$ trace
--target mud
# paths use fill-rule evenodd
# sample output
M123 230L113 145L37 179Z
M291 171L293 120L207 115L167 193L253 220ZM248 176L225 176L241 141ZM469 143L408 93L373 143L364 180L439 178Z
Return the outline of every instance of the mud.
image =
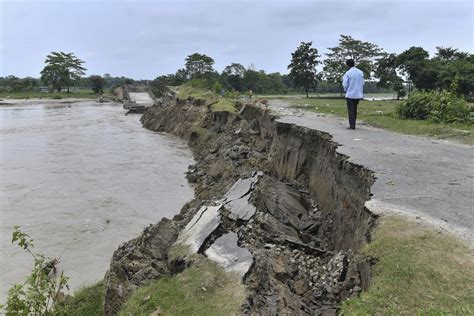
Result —
M195 199L183 207L180 214L170 220L164 219L159 223L150 227L139 237L123 245L116 251L106 278L106 315L114 315L134 289L166 275L181 271L193 263L187 255L196 252L204 255L221 256L216 261L227 262L225 258L244 253L241 274L249 295L241 310L245 313L335 314L342 300L357 294L366 287L370 278L371 259L354 257L353 252L370 239L370 233L377 217L365 208L364 204L370 197L370 187L375 180L371 171L347 161L347 157L336 152L337 145L329 134L277 121L266 111L247 104L238 104L240 113L212 112L206 100L180 100L170 93L156 105L148 109L141 119L144 127L153 131L168 132L189 140L197 163L189 168L188 181L195 184ZM187 231L189 227L203 221L213 224L200 232L198 238ZM183 241L195 237L192 249L176 255L170 249L185 245ZM222 253L222 239L235 243L234 233L237 237L237 245L231 245L226 253ZM258 174L260 178L247 187L241 185ZM217 212L205 213L209 209Z

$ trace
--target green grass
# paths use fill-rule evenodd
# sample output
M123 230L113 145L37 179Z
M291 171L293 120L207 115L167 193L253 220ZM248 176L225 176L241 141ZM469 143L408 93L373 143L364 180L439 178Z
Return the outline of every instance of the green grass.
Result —
M235 106L235 102L233 100L225 98L220 98L219 101L211 106L211 110L215 112L224 111L230 112L233 113L237 113L237 110Z
M207 100L211 102L217 101L218 97L216 94L209 90L202 89L188 86L186 85L181 85L183 86L176 87L176 88L178 92L178 98L183 99L188 99L190 98L203 100Z
M403 101L392 100L370 101L363 100L359 103L358 110L358 119L370 125L400 133L413 135L435 137L435 138L452 140L471 145L474 145L474 125L462 124L455 124L435 123L427 121L413 120L403 120L396 117L395 112L396 105ZM341 117L347 117L347 109L345 99L316 99L294 98L288 98L287 101L291 106L320 113L331 114Z
M369 244L361 251L363 255L376 257L380 260L374 267L374 275L370 288L358 297L344 302L341 311L341 315L474 315L474 259L472 251L464 244L455 238L402 218L393 216L382 217L380 225L376 229L373 242Z
M9 92L0 92L0 98L5 100L6 99L31 99L35 98L48 99L53 99L76 98L89 98L94 99L98 96L91 90L76 90L69 93L63 92L59 93L57 92L53 93L47 92L49 93L35 92L15 92L17 93Z
M175 92L177 90L178 94L178 98L183 99L190 99L188 98L203 100L207 100L207 104L211 104L211 110L215 112L224 111L235 113L237 112L234 101L228 98L223 98L219 97L214 93L212 91L200 88L192 87L187 85L183 85L175 88Z
M147 286L138 289L125 304L122 309L120 315L149 315L154 312L159 311L158 315L235 315L245 300L245 291L240 279L237 275L227 273L221 268L201 255L197 255L193 257L194 262L192 266L181 273L171 277L163 278Z
M98 316L104 314L104 297L105 293L103 280L93 285L85 287L79 290L71 297L66 298L66 300L56 308L55 313L57 315L80 316L84 315L93 316L97 315Z

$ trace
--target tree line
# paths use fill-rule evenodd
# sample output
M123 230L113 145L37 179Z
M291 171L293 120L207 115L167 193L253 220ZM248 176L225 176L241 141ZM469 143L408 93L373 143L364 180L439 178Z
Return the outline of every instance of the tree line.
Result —
M308 97L308 92L329 93L342 92L341 79L346 70L345 60L351 58L364 73L366 81L365 93L396 92L399 98L414 90L449 90L471 98L474 90L474 55L451 47L436 47L436 55L430 58L429 53L421 47L411 47L399 54L386 52L376 44L355 39L346 35L340 35L338 46L328 48L324 60L311 42L302 42L291 55L291 59L288 67L288 74L270 73L257 69L253 64L247 67L239 63L232 63L219 72L214 69L214 59L204 54L195 53L186 57L184 67L179 69L175 73L159 76L150 82L158 95L167 86L175 86L190 81L194 84L218 91L230 91L245 92L249 90L259 94L283 94L295 92L305 92ZM35 90L44 85L54 91L69 91L70 87L90 88L98 93L110 88L127 83L149 83L145 80L135 80L123 77L113 77L108 74L102 76L96 75L83 78L85 71L84 62L71 53L53 52L46 57L40 79L30 78L19 78L12 76L0 77L0 90L15 91Z
M210 87L234 90L240 92L244 92L250 89L257 93L287 93L297 91L304 91L307 97L310 91L324 93L333 92L342 92L341 79L346 70L345 61L350 58L354 60L357 67L363 71L366 80L365 93L371 93L393 91L401 98L415 89L422 90L448 90L467 97L472 97L474 89L474 55L449 47L436 47L436 55L430 59L429 53L421 47L411 47L398 54L386 52L376 44L355 39L346 35L341 35L337 46L328 48L325 59L321 59L317 48L313 47L311 42L302 42L293 53L288 69L288 74L273 73L267 74L262 70L256 70L254 66L246 68L241 63L231 63L220 73L213 69L214 61L211 57L197 53L187 56L184 68L178 69L175 73L157 77L152 84L158 89L167 85L179 85L189 81L203 81ZM317 71L318 65L322 65L322 71Z

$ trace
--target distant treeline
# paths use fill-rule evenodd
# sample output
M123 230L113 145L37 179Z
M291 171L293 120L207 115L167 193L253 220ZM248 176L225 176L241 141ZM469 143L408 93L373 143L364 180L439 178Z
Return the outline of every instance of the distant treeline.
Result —
M346 35L341 35L338 46L329 48L324 59L318 54L318 49L312 46L312 42L302 42L291 55L288 74L270 73L257 69L253 64L247 67L239 63L232 63L219 72L214 69L214 59L204 54L196 53L186 56L184 67L171 74L158 76L155 80L136 80L124 77L113 77L109 74L84 77L86 69L83 62L72 53L52 52L46 58L46 65L41 72L41 78L18 78L14 76L0 77L0 92L47 91L59 91L74 89L91 89L98 93L127 83L150 84L158 97L169 86L176 86L188 82L194 85L214 90L219 93L252 91L259 94L282 94L307 92L326 93L342 93L341 79L346 70L345 59L353 59L357 67L363 71L366 81L364 92L369 93L392 92L401 97L415 89L428 91L433 90L438 91L445 90L469 98L473 98L474 84L474 55L449 47L437 47L436 55L430 58L429 53L421 47L411 47L399 54L385 52L375 44L358 40Z
M21 78L12 75L4 77L0 77L0 92L10 91L11 92L24 92L45 90L46 91L50 89L49 85L38 78L27 77ZM149 80L136 80L124 77L113 77L109 74L104 74L103 76L99 76L103 81L102 87L105 89L110 89L119 86L121 86L126 83L147 83ZM94 75L89 77L82 77L74 82L72 89L92 89L94 85Z
M250 87L255 93L262 94L284 94L299 93L302 91L297 87L295 87L292 81L287 75L282 75L278 73L267 74L263 71L255 71L247 70L245 77L239 78L218 75L212 77L222 83L218 86L226 90L233 90L241 92L246 92ZM29 77L21 78L12 75L4 77L0 77L0 92L15 92L49 91L49 87L42 82L41 79ZM178 79L171 76L161 76L154 80L136 80L131 78L121 77L113 77L108 74L101 76L103 83L102 88L108 90L127 84L135 83L140 84L150 84L154 86L169 85L179 85L185 83L187 79ZM339 93L340 89L339 84L321 80L316 88L311 91L317 93ZM92 89L95 87L94 78L84 77L75 81L72 90ZM367 82L365 86L366 93L389 93L394 91L377 86L377 82Z

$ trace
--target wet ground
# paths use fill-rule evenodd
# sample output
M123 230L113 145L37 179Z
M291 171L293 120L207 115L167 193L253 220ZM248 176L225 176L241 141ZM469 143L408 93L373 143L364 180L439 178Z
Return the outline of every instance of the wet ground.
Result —
M121 243L137 236L146 225L156 222L164 216L172 218L186 201L192 198L192 191L183 175L192 160L192 155L185 142L172 136L152 132L142 128L138 115L125 116L121 104L98 104L92 101L69 103L48 102L40 103L18 103L0 108L0 301L4 300L6 291L12 283L22 281L31 266L30 258L10 242L13 225L21 225L23 230L34 238L38 249L49 256L61 257L61 266L70 278L72 289L102 278L108 266L112 253Z

